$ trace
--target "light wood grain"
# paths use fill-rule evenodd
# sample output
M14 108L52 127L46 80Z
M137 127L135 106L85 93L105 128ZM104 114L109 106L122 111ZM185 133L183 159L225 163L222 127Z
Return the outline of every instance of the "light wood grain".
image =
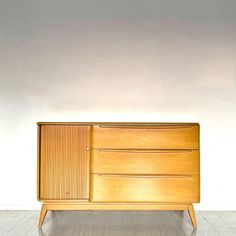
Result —
M191 205L193 204L189 205L189 207L188 211L192 224L195 229L196 227L196 221L194 209L193 205Z
M158 123L130 122L126 123L120 122L38 122L38 199L44 202L41 213L39 224L41 227L47 210L176 210L188 210L194 228L196 224L192 202L200 202L200 166L199 123Z
M94 148L105 148L138 149L195 149L199 148L199 126L147 126L127 126L95 125L93 128L93 142Z
M89 163L90 158L88 153L85 148L90 145L90 126L84 126L42 125L41 128L40 173L40 199L72 199L89 198Z
M45 202L45 209L50 210L188 210L189 208L189 204L187 203L183 203L175 204L177 203L168 204L154 203L156 204L145 203L141 203L137 204L133 203L111 203L94 203L96 202L90 203L76 203L78 204L72 203L62 203L58 201L56 204L56 202L52 203Z
M41 227L42 225L48 210L46 205L44 204L42 204L42 206L40 214L39 222L38 227Z
M91 151L92 163L92 173L102 173L133 174L199 174L200 170L199 151L197 150L123 150L95 149Z
M37 122L38 125L81 125L90 125L88 126L97 125L104 125L109 126L107 125L114 126L131 126L129 125L136 126L141 126L139 125L146 126L153 126L151 125L158 126L199 126L199 123L173 122Z
M93 189L91 201L96 202L136 202L173 202L199 202L199 195L200 197L199 188L199 181L200 183L199 175L185 176L149 176L127 175L120 175L98 174L92 174L91 177Z
M36 186L37 184L37 199L40 200L40 183L39 185L40 181L40 166L41 150L40 152L41 148L41 125L37 125L37 178L36 182L37 180Z

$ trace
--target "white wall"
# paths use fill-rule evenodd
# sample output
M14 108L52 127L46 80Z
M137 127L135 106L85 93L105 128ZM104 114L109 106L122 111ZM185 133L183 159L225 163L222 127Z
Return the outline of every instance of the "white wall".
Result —
M130 0L120 1L107 0L95 1L58 1L54 0L40 1L25 0L8 1L0 0L0 158L0 209L38 209L40 205L36 200L36 121L147 121L200 122L201 128L201 202L195 209L229 209L236 210L236 121L236 1L219 0L191 1Z

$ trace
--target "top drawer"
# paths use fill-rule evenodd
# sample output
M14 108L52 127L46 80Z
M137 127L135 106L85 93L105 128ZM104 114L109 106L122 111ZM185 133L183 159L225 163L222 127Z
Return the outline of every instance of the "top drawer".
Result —
M199 125L150 125L99 125L93 126L93 139L92 143L94 148L107 148L140 149L144 148L153 149L199 149Z

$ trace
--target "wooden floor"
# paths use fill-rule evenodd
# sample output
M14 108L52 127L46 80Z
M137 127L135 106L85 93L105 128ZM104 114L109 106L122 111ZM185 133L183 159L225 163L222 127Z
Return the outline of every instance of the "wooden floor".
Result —
M87 236L93 235L94 236L114 236L112 235L131 236L133 235L138 236L144 235L167 236L199 236L216 236L220 235L227 236L236 236L236 212L196 212L198 228L193 231L187 212L169 211L59 211L49 212L46 217L42 229L37 228L39 213L39 211L0 211L0 236L33 236L37 235L42 236L72 236L78 236L82 235Z

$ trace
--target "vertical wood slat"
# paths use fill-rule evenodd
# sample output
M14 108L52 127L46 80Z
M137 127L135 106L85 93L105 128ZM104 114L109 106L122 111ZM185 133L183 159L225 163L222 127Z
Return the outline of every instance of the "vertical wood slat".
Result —
M89 199L89 168L90 160L86 150L86 146L90 146L90 126L81 125L41 125L40 160L39 182L40 186L40 199Z

